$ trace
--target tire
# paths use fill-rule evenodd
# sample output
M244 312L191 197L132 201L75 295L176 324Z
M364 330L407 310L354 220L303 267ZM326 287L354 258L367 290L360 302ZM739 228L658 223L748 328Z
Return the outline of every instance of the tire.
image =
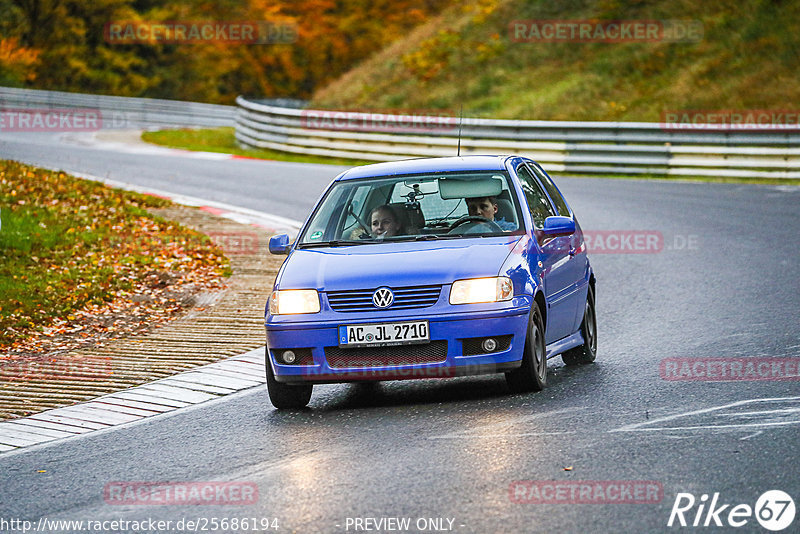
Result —
M268 392L271 403L278 409L298 409L306 407L312 395L313 385L294 385L284 384L276 381L271 365L269 356L266 357L266 375Z
M530 316L523 354L522 365L517 369L506 373L506 380L509 387L514 393L541 391L546 386L547 372L546 346L544 334L545 330L541 312L538 304L534 301Z
M581 324L581 332L584 340L584 344L569 350L562 354L562 359L565 365L570 366L592 363L596 360L597 344L597 332L594 291L592 287L589 286L586 303L585 303L583 320Z

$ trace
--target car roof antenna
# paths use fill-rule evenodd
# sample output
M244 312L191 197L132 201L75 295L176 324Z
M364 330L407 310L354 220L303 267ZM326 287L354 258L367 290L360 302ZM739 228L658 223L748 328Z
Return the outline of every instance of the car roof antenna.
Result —
M458 141L457 156L460 157L461 135L462 130L463 112L463 104L461 104L460 109L459 126L458 137Z

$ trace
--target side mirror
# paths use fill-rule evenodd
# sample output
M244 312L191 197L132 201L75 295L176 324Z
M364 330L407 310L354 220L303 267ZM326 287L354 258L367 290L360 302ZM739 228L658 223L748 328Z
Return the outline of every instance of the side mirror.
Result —
M576 232L576 227L573 219L569 217L559 216L552 216L546 218L544 222L543 233L548 236L565 235L570 235Z
M275 235L270 238L268 247L271 254L278 255L283 255L288 254L289 250L291 246L289 242L289 236L285 234L281 234L279 235Z

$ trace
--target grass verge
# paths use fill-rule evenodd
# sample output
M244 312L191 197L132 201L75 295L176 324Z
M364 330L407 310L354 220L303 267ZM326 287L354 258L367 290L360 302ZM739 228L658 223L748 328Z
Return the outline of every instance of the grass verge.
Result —
M297 154L272 150L260 149L243 149L237 144L232 127L222 127L210 129L178 129L143 132L142 139L147 142L171 148L177 148L189 150L225 153L261 159L302 163L311 163L350 166L354 166L375 163L374 161Z
M110 305L119 313L127 307L153 312L162 317L179 311L190 294L204 288L216 288L230 272L228 261L208 237L175 223L150 214L147 209L167 206L171 202L159 198L110 188L98 182L89 181L7 160L0 160L0 335L0 350L14 350L24 346L27 338L36 333L52 336L67 331L84 329L80 321L95 312L107 311Z

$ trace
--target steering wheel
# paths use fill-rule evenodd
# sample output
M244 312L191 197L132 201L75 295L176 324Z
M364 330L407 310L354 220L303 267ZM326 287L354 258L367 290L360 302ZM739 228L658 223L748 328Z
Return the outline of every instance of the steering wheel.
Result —
M486 224L491 226L492 230L503 231L501 227L495 222L486 218L479 216L464 216L456 221L451 225L448 233L452 233L456 228L464 224L469 223Z

